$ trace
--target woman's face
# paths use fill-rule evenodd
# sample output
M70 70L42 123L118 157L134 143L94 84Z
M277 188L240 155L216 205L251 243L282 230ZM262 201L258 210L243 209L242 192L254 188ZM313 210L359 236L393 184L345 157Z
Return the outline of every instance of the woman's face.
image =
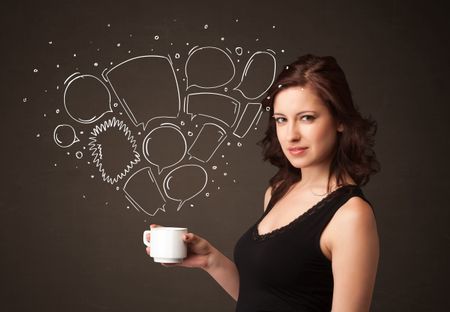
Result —
M274 111L273 118L275 119L277 136L283 152L292 165L296 168L304 168L325 165L329 165L334 152L337 139L337 132L343 130L342 125L338 125L331 113L321 99L309 88L296 86L287 88L279 92L274 99Z

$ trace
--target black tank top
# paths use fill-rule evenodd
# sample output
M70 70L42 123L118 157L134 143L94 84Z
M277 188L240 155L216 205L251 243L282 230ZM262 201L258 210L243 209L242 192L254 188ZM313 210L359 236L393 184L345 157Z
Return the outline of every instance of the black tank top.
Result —
M358 186L348 185L339 188L329 194L319 202L289 224L264 235L258 235L258 225L271 209L274 204L270 201L266 210L260 218L238 241L234 250L234 260L237 266L240 278L239 295L236 308L236 312L289 311L331 311L333 288L333 279L331 263L323 254L320 248L320 238L324 229L338 209L352 197L357 196L362 198L369 203Z

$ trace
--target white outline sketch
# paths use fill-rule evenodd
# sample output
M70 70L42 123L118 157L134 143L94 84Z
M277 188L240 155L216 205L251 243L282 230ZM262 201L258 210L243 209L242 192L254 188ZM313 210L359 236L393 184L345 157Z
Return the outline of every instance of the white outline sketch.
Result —
M143 141L142 146L143 155L148 162L156 166L158 170L158 176L164 170L168 168L172 167L176 165L182 161L186 154L187 148L187 143L185 138L181 130L177 125L169 123L164 123L159 126L151 130L146 136ZM148 156L149 152L147 148L147 141L151 139L152 138L149 138L152 133L161 128L171 128L177 131L181 136L183 140L184 144L184 150L183 154L179 160L178 160L174 163L164 167L161 170L160 165L159 165L151 161Z
M202 192L205 188L207 184L208 180L208 176L207 172L202 166L195 164L185 164L174 169L169 172L164 179L163 184L164 194L165 192L166 197L175 201L179 202L178 208L177 206L177 211L179 211L186 201L187 201L195 197ZM171 175L174 171L178 170L184 167L197 167L201 169L204 172L205 176L205 180L204 184L199 191L190 197L186 199L178 199L171 197L167 194L167 190L170 190L170 186L169 184L172 177Z
M220 121L229 127L233 127L237 120L240 110L240 102L234 98L223 94L218 93L204 92L197 92L199 93L194 93L188 94L185 98L184 105L183 109L186 114L191 115L191 121L197 116L203 116ZM189 98L192 96L197 96L199 95L210 95L224 97L230 99L231 104L234 104L234 108L233 113L235 117L231 124L231 125L227 122L220 118L198 112L189 112Z
M188 151L188 155L190 156L190 159L194 158L204 163L209 161L226 138L227 136L226 131L221 127L216 124L212 123L206 123L204 124L203 124L202 128L199 132L196 138L190 147ZM202 134L202 133L206 126L210 126L210 125L214 126L220 130L218 131L222 131L222 136L218 139L217 144L216 146L207 159L208 160L199 159L201 158L196 157L190 153L192 148L196 146L197 141Z
M61 124L56 127L55 128L53 134L54 140L57 145L62 148L67 148L71 146L75 143L80 141L76 134L76 132L72 125L66 124ZM68 145L63 145L62 141L58 138L57 130L61 127L69 127L72 129L74 138L72 142Z
M93 161L101 174L103 181L112 184L116 183L128 174L133 167L135 165L140 162L140 154L136 151L137 147L137 143L127 125L123 121L119 121L114 116L111 120L106 121L99 125L95 126L91 133L92 137L88 138L91 140L88 144L90 146L89 150L92 151ZM121 173L118 174L113 178L108 175L103 168L101 161L103 157L101 144L97 144L97 136L101 133L107 130L112 127L117 128L122 131L127 140L131 145L133 154L135 158L128 163Z
M68 115L74 120L80 123L85 124L89 124L95 122L101 118L106 114L113 111L111 107L111 94L108 88L104 82L102 80L95 76L89 74L85 74L77 76L76 75L80 74L81 73L77 72L68 77L65 81L64 84L68 83L67 84L65 88L63 97L64 107ZM74 117L69 111L69 110L66 103L66 97L67 91L71 84L76 80L80 78L84 79L85 77L93 78L100 82L104 87L108 93L108 107L109 109L105 111L99 116L95 116L88 120L83 119ZM75 78L71 78L75 76L76 76Z
M252 126L254 122L260 113L261 108L262 104L260 103L247 103L247 104L235 129L233 133L236 136L240 138L244 138ZM255 106L255 104L258 108L256 109L256 113L253 118L251 122L247 125L247 129L245 131L243 135L238 135L237 132L240 131L240 127L241 123L244 118L246 114L246 112L250 110L249 107L251 106Z
M239 91L246 99L250 100L254 100L262 96L270 87L274 81L275 79L277 64L276 59L274 55L265 51L257 51L248 60L241 77L241 81L239 83L233 90ZM258 96L254 97L249 97L240 89L239 88L243 83L246 78L249 69L254 60L255 56L261 54L266 54L272 57L274 62L273 72L271 81L268 85L266 89L261 92Z
M194 49L194 48L189 51L189 55L186 61L185 66L186 86L186 90L187 90L192 87L198 87L204 89L211 89L223 86L227 84L231 81L232 81L235 76L236 72L236 69L233 61L229 55L228 53L227 53L223 50L217 47L211 46L204 46L206 47L202 47ZM227 81L222 84L211 86L203 86L196 84L189 85L189 77L188 72L187 70L190 59L195 53L205 49L213 49L218 50L221 52L227 57L231 64L233 69L233 73L231 77Z
M126 199L133 205L136 210L141 211L151 216L155 216L158 211L160 210L164 212L165 212L166 199L165 198L156 180L150 167L145 167L140 169L131 175L125 183L122 189L124 191ZM154 213L153 214L148 212L143 208L141 206L126 190L128 183L133 179L135 175L139 174L146 169L148 174L151 180L156 186L156 188L161 197L164 202L164 203L162 207L158 207Z
M126 113L132 122L136 127L141 126L145 130L148 124L153 120L157 118L172 118L175 116L156 116L144 122L138 122L132 111L129 107L124 99L119 97L111 82L108 77L109 73L118 67L123 65L131 61L144 58L161 58L166 60L170 66L176 86L177 91L178 105L178 115L174 117L178 117L181 107L181 103L180 92L177 77L174 68L173 63L170 56L154 55L142 55L144 56L139 56L131 58L120 63L116 65L106 72L102 77L108 82L117 98L122 105Z

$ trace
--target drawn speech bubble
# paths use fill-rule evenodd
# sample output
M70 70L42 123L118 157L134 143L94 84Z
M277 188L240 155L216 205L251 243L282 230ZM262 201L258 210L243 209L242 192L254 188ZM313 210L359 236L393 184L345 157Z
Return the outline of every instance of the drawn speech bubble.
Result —
M64 91L64 106L67 113L72 119L80 123L87 124L95 122L108 112L112 112L111 103L111 95L106 85L98 78L92 75L80 75L76 76L72 75L66 81L67 85Z
M244 97L250 100L256 99L263 95L270 87L275 79L276 69L276 59L271 53L263 51L258 51L253 54L248 61L245 67L239 85L233 89L242 93Z
M123 189L125 196L135 208L136 210L141 211L151 216L155 216L160 211L165 212L165 206L166 202L163 196L156 180L152 172L150 167L146 167L139 170L129 177L124 186Z
M185 202L193 198L204 190L208 179L206 170L201 166L193 164L188 164L176 168L169 172L165 178L163 184L163 188L166 196L171 199L180 202L177 209L178 212Z
M53 133L55 143L59 146L63 148L66 148L71 146L75 143L80 141L76 134L75 130L71 125L65 124L59 124L54 130L54 135Z
M186 140L184 136L181 132L178 126L171 124L162 124L162 125L151 130L145 138L143 142L143 154L146 160L157 167L159 175L164 169L175 165L181 161L186 154L187 146Z
M178 115L181 104L178 84L172 62L168 57L157 55L145 55L132 58L119 64L107 71L104 77L110 84L126 113L133 122L135 126L140 126L145 130L148 124L155 118L168 117L173 117Z
M185 74L187 78L187 89L194 86L207 89L219 87L225 85L233 79L235 74L235 66L229 55L224 51L216 47L206 46L208 47L203 47L197 48L191 51L185 65Z

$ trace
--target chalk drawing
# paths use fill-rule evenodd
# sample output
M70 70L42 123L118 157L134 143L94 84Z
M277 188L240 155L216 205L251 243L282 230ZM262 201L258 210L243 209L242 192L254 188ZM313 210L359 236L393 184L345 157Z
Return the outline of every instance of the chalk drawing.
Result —
M237 126L233 133L236 137L242 138L247 134L251 127L261 110L261 106L263 106L259 103L248 103L245 108L243 113L242 114Z
M165 169L173 166L177 164L185 157L187 148L186 140L179 127L176 125L168 123L164 123L150 131L144 139L142 147L144 156L147 161L157 167L159 175Z
M145 130L149 122L155 118L174 117L178 116L181 104L180 99L180 93L176 76L171 58L159 55L145 55L132 58L120 63L105 73L104 78L108 81L126 113L135 126L140 126ZM153 102L158 100L158 104Z
M243 146L243 140L231 142L233 137L243 139L260 120L264 110L258 101L274 81L277 63L274 50L252 51L238 44L226 48L224 35L219 37L222 47L209 45L199 46L192 41L183 43L185 49L171 52L176 62L175 67L170 55L157 55L152 52L117 62L95 58L89 60L89 66L101 72L101 77L75 72L64 80L64 108L69 117L79 124L94 124L89 136L82 135L85 128L75 130L72 125L62 123L56 127L53 134L55 143L62 148L68 148L80 141L77 132L83 141L82 148L66 150L66 155L74 155L74 160L96 166L101 175L88 173L93 180L102 177L103 181L114 186L115 191L123 191L125 197L137 211L153 217L159 212L166 212L168 203L178 211L189 201L201 193L204 200L213 196L213 192L223 189L219 179L233 179L227 157L222 153L217 154L227 138L227 147L238 148ZM116 41L110 47L129 54L133 51L120 42ZM151 34L152 44L163 43L161 34ZM212 189L206 190L208 182L208 172L214 173ZM210 32L213 28L210 24L202 23L201 27ZM146 161L141 168L136 167L143 157ZM81 54L73 53L74 60L80 60ZM213 162L214 156L222 161L219 165ZM120 116L126 114L129 120L124 121ZM111 68L100 68L105 64L111 64ZM30 98L24 96L22 100L26 104ZM184 86L180 93L179 82ZM181 74L184 65L184 78ZM156 46L149 51L157 50ZM42 72L36 68L35 72Z
M54 129L53 136L55 143L59 146L63 148L67 148L71 146L75 143L80 141L76 134L75 130L71 125L65 124L60 124Z
M208 178L206 170L201 166L194 164L187 164L176 168L169 172L165 178L163 184L165 195L169 198L175 201L180 201L176 211L179 211L185 202L193 198L203 191L207 184Z
M107 113L112 112L111 103L111 95L106 85L98 78L92 75L85 74L83 75L77 75L80 73L75 73L68 77L65 82L66 86L64 92L64 106L67 113L72 119L80 123L87 124L97 121Z
M112 184L116 183L127 175L131 170L140 160L140 154L136 151L137 147L136 141L128 127L124 122L114 117L97 126L92 130L89 144L92 157L94 157L93 162L101 174L103 181Z
M229 96L217 93L199 92L201 93L191 93L186 97L184 105L184 112L191 115L191 121L198 115L199 115L211 118L223 123L229 127L232 127L235 123L240 110L240 102Z
M189 149L188 153L191 157L196 159L202 162L208 162L212 157L222 143L227 137L225 130L221 127L215 124L211 123L205 123L202 127L195 140Z
M186 85L187 83L186 89L188 89L195 86L206 89L220 87L225 85L233 79L236 71L234 63L228 53L217 47L207 46L193 49L189 52L188 58L185 65Z
M272 84L275 78L276 70L276 60L273 54L265 51L257 51L249 59L244 69L239 85L233 89L240 92L246 98L250 100L255 100L264 94Z
M125 183L123 189L126 198L133 206L136 210L141 211L151 216L155 216L158 211L165 212L165 207L166 201L152 172L150 167L145 167L140 169L131 175Z

